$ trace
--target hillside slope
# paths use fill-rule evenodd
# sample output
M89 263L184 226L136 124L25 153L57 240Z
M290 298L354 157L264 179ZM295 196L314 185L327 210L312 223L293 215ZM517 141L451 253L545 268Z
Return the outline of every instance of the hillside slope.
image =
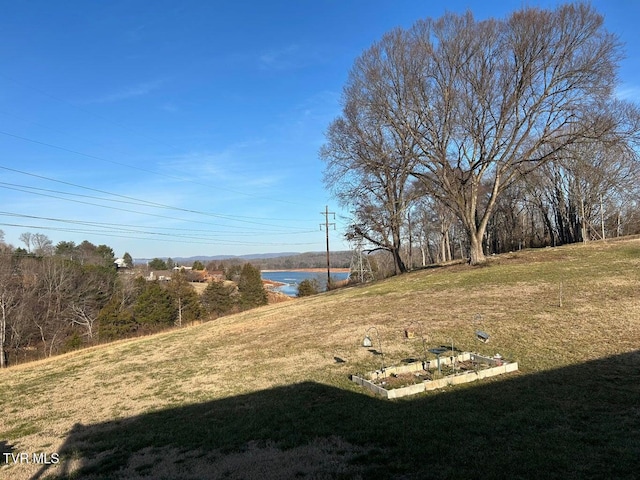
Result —
M0 458L0 478L70 478L79 470L81 478L365 478L375 474L378 478L463 478L482 476L536 478L543 467L547 478L597 476L631 478L640 468L640 239L524 251L495 257L483 268L460 265L423 270L389 280L257 309L197 326L103 346L0 372L0 444L5 461ZM501 354L520 363L520 373L395 402L375 399L348 380L350 375L422 356L421 338L405 339L403 333L407 327L423 333L428 347L454 343L459 349ZM59 454L57 465L16 461L18 453ZM364 333L376 325L380 338L373 337L378 355L361 346ZM473 332L480 327L491 335L489 344L477 344Z

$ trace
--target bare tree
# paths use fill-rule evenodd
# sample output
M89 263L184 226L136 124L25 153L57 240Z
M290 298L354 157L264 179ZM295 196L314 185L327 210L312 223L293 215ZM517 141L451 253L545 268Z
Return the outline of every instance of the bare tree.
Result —
M30 232L22 232L19 237L20 241L24 243L27 250L27 252L31 253L31 249L32 235Z
M407 96L409 70L412 64L411 54L401 42L375 46L367 52L356 62L344 90L344 113L329 126L326 142L319 155L326 161L325 182L336 194L341 204L353 208L354 222L348 235L364 238L378 249L386 250L393 256L396 274L406 272L407 268L401 256L402 238L401 231L405 222L407 207L411 200L410 191L410 175L415 167L416 157L415 153L416 143L409 131L400 128L398 115L405 124L411 113L401 101ZM395 64L407 69L393 68Z
M463 15L447 14L440 19L419 21L410 30L393 30L356 61L356 71L366 71L366 92L372 92L356 105L365 119L370 120L369 107L374 104L376 123L383 125L389 137L400 138L407 147L401 153L419 160L412 172L430 194L451 209L462 223L467 234L471 264L485 262L483 243L486 229L500 195L512 184L547 162L562 155L569 146L592 141L618 127L601 119L600 111L606 112L616 80L616 66L621 57L619 41L604 29L602 16L585 3L562 5L554 10L525 8L502 20L475 21L471 13ZM367 142L358 142L359 153L371 154ZM377 91L390 92L386 97L375 95ZM353 93L348 87L344 93L348 97ZM379 97L393 100L381 102Z
M70 306L70 300L73 295L74 280L71 265L52 257L46 257L33 264L36 268L36 282L32 285L30 295L34 310L32 320L39 333L43 351L45 357L52 356L59 346L64 338L64 334L70 325L69 319L71 315Z
M31 240L33 244L34 249L34 253L39 256L50 256L54 254L55 249L51 240L44 234L36 233L31 236Z
M0 229L0 254L4 254L6 255L12 253L14 249L12 245L10 244L5 243L5 235L4 231Z
M91 341L96 333L94 328L98 318L100 310L104 307L116 290L117 274L113 269L91 265L68 264L68 271L72 279L73 285L70 290L69 305L69 319L72 324L84 328L86 337Z
M614 102L607 123L617 126L609 132L589 142L579 142L567 147L562 153L520 182L521 197L532 207L528 213L531 224L530 233L534 235L533 216L537 215L543 230L541 244L564 244L621 234L629 210L624 207L631 204L636 186L640 181L640 165L634 144L640 115L635 107ZM600 113L601 121L607 118ZM537 243L529 241L532 246Z
M7 365L7 353L6 349L7 343L7 334L13 312L19 304L19 293L20 285L12 267L12 261L11 257L4 255L0 255L0 368L5 368Z
M174 324L179 327L191 323L200 319L204 312L200 299L194 287L189 281L189 275L183 270L173 273L172 278L167 287L167 289L171 295L177 309L177 317Z
M529 8L516 12L504 21L475 22L470 13L464 16L447 15L438 21L419 22L411 35L430 52L430 62L426 65L425 80L413 99L421 120L421 128L414 133L421 146L422 170L415 174L438 197L455 211L462 221L469 237L471 264L484 262L483 237L499 196L515 181L546 162L561 155L570 146L598 138L611 128L592 114L610 99L615 80L616 61L620 58L617 40L603 29L603 19L590 7L583 4L569 4L550 11Z

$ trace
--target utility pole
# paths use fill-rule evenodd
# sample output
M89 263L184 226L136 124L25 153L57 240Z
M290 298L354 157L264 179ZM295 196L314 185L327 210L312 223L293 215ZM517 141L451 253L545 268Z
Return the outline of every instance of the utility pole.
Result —
M328 206L325 207L325 212L320 212L320 214L325 216L325 221L324 225L326 234L326 248L327 270L327 291L330 287L331 282L330 273L330 261L329 238L329 227L333 226L335 231L336 226L335 223L329 223L329 215L333 215L333 219L335 220L335 212L328 212ZM322 230L323 224L320 224L320 230Z
M350 268L350 280L352 276L360 283L364 283L374 280L373 274L369 260L365 257L363 257L363 253L362 238L358 238L355 244L355 248L353 250Z
M411 212L410 207L407 211L408 227L409 253L408 251L409 263L409 270L413 270L413 262L412 249L413 251L412 244L412 231L411 216Z
M603 199L602 194L600 194L600 206L601 226L602 239L604 242L605 238L605 222L604 218Z

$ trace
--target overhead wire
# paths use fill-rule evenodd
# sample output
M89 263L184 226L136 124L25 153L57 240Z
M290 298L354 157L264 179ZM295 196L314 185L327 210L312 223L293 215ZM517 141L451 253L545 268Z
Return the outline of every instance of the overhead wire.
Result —
M303 220L295 219L279 219L249 216L227 215L172 206L119 194L89 187L7 167L0 166L4 170L62 184L73 187L107 195L116 198L104 198L39 188L2 182L0 186L4 188L17 190L27 193L42 196L46 196L72 202L154 217L184 222L195 223L242 230L250 230L250 227L238 225L223 225L189 219L181 219L173 217L97 204L64 197L60 197L50 194L63 195L67 197L86 198L107 202L121 203L152 208L164 209L222 219L232 222L270 227L270 230L254 228L250 231L264 235L312 233L316 229L306 231L290 226L262 222L261 220L275 222L299 222ZM211 185L186 178L101 157L51 143L38 140L0 130L0 134L23 141L52 148L72 154L133 169L162 177L207 187ZM83 112L112 123L123 129L128 130L138 135L176 149L177 147L132 130L123 125L103 117L34 87L26 86L0 72L0 76L26 88L30 88L48 97L71 106ZM270 198L254 194L250 192L231 189L216 184L216 189L253 198L288 204L298 204L281 198ZM240 232L226 232L220 235L240 235ZM42 216L42 220L54 221ZM264 241L254 243L264 245ZM153 233L145 232L145 234L157 234L158 232ZM65 220L70 224L75 221ZM243 232L242 234L250 235L251 233ZM240 242L234 241L234 245Z
M170 175L160 172L90 154L45 142L6 132L0 130L0 134L36 144L46 146L89 158L102 161L152 174L201 186L210 187L210 185L192 180L192 179ZM118 127L142 137L170 147L175 150L179 150L179 148L164 141L133 130L131 128L90 111L35 87L20 82L0 72L0 76L24 88L31 89L45 96L53 99L66 105L107 122L112 123ZM246 191L231 189L217 185L217 189L240 195L266 200L288 204L296 205L298 203L289 201L281 198L274 198L256 195ZM52 128L24 119L21 120L38 125L45 128ZM14 115L3 110L4 115Z
M131 204L156 208L180 211L244 223L286 229L295 229L296 227L285 226L269 224L247 220L237 219L231 216L211 213L171 206L127 196L115 194L96 189L81 186L21 171L0 166L0 169L10 170L16 172L69 185L71 185L88 190L107 194L128 200L111 199L41 188L22 185L5 182L0 182L0 188L3 188L72 202L105 208L116 209L118 208L78 200L74 200L66 198L38 192L46 192L91 199L117 203ZM184 219L178 219L174 217L169 217L151 214L143 212L125 209L118 209L131 213L138 213L142 215L150 215L165 218L184 221ZM233 226L233 228L248 228L250 227ZM195 222L208 224L210 223L196 221Z
M179 236L187 235L178 232L188 232L189 237L198 234L207 237L225 236L229 235L238 236L256 236L256 231L244 232L212 232L211 230L191 229L183 229L175 227L163 227L135 225L120 223L94 222L88 221L74 220L23 214L0 211L0 216L41 220L59 223L64 223L72 225L81 225L112 230L117 229L139 233L157 234ZM126 230L129 229L138 229L143 228L150 230L157 230L161 231L165 230L171 232L170 234L161 233L150 231L141 232L136 230ZM286 232L267 231L259 233L262 235L280 235ZM289 232L285 234L291 235L311 233L315 233L315 230L307 230L309 231ZM175 220L184 221L179 219Z
M64 147L14 134L0 130L0 134L32 143L45 146L88 158L102 161L138 170L140 171L183 182L187 182L206 187L210 187L211 185L195 181L182 177L175 176L144 168L108 159L94 155L81 152ZM266 197L249 193L249 192L231 189L224 187L216 186L216 188L236 194L259 199L295 205L296 203L281 199Z
M232 245L255 246L293 246L312 245L317 242L294 242L290 243L276 242L263 242L231 241L207 240L197 241L183 238L177 239L170 236L161 240L174 243L183 243L209 245ZM4 222L0 222L0 226L28 228L43 230L59 231L67 233L81 233L91 235L96 235L120 238L147 240L153 240L153 238L145 237L137 237L135 236L115 233L111 231L99 232L92 230L62 228L58 228L49 226L25 224L19 224Z

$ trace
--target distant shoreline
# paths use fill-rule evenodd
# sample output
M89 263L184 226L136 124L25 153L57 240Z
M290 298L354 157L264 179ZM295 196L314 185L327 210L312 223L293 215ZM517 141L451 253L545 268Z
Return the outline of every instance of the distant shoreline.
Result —
M276 272L299 272L320 273L328 271L326 268L302 268L298 269L265 269L260 271L265 273ZM331 272L342 273L349 273L351 269L347 268L331 268Z

